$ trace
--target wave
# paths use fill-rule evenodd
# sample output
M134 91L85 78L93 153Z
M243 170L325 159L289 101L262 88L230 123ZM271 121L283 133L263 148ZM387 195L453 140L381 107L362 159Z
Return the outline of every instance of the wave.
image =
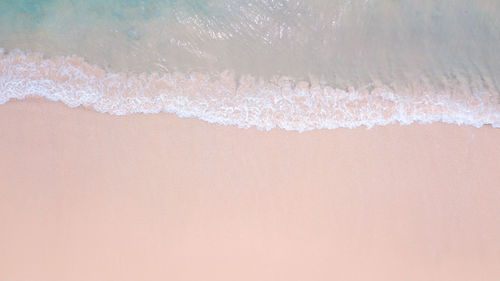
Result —
M109 73L99 66L89 64L82 58L74 56L46 58L41 54L15 50L8 52L0 49L0 105L12 99L23 99L29 96L39 96L54 101L60 101L71 107L85 106L98 112L116 115L124 115L140 113L151 114L163 112L176 114L181 117L194 117L208 122L245 128L256 127L263 130L278 128L302 132L317 129L353 128L363 126L370 128L376 125L401 124L441 122L479 127L487 124L500 128L500 102L497 94L486 91L477 91L469 95L457 92L461 89L440 91L425 88L418 90L419 94L396 93L387 88L368 85L362 88L339 89L313 81L299 81L286 77L278 77L265 81L249 76L236 77L229 71L213 75L199 73L137 74Z

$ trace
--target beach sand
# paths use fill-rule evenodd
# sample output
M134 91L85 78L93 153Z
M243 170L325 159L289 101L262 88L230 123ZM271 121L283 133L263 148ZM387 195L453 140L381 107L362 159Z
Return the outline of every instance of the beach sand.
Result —
M269 132L210 124L196 119L182 119L170 114L111 116L80 107L72 109L60 103L31 98L23 101L12 101L0 107L0 280L13 281L188 280L218 281L311 280L500 280L500 129L436 124L313 131L304 133L290 132L277 129Z

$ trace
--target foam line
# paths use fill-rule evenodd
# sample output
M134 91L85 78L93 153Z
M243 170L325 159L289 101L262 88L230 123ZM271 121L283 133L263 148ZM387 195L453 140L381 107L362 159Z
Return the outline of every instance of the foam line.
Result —
M478 92L468 96L451 92L421 91L418 95L398 94L383 88L364 90L354 89L344 90L308 82L297 82L285 77L277 78L271 81L261 81L248 76L237 79L229 72L219 74L216 78L202 73L181 74L177 73L128 75L124 73L108 73L99 66L90 65L81 58L74 56L45 59L41 54L24 52L17 50L7 53L2 50L0 54L0 105L12 99L23 99L28 96L37 96L61 102L71 107L85 106L102 113L121 115L140 113L153 114L162 112L173 113L181 117L193 117L212 123L237 126L241 128L256 127L263 130L278 128L303 132L316 129L353 128L361 126L371 127L397 123L403 124L441 122L479 127L488 124L500 128L500 105L497 93Z

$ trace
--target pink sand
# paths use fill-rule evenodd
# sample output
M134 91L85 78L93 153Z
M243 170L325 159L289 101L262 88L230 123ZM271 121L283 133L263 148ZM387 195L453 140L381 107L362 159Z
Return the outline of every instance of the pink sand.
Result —
M315 131L299 133L276 130L266 132L213 125L194 119L181 119L169 114L139 115L117 117L38 99L30 99L23 101L12 101L0 107L0 280L74 281L127 280L201 280L206 281L263 280L451 280L500 280L500 129L435 124Z

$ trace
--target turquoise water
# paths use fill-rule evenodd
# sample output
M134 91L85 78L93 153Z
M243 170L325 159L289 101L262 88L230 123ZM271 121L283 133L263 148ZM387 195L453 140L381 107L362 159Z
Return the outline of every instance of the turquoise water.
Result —
M380 93L395 95L391 101L412 100L448 100L456 105L457 98L466 111L469 100L480 101L495 116L500 96L500 2L491 0L396 1L388 0L318 0L294 1L276 0L258 1L222 0L212 1L190 0L181 1L167 0L103 0L78 1L74 0L0 0L0 46L7 54L16 48L25 52L39 52L46 58L60 56L77 56L109 73L125 72L129 75L164 75L196 73L206 75L217 81L221 80L221 73L230 72L236 90L240 86L242 78L253 80L251 88L256 92L244 94L258 97L263 85L287 85L296 90L303 80L309 89L316 84L323 89L327 87L344 92L361 94L371 98ZM453 116L436 116L432 113L428 120L453 120ZM151 91L142 89L150 98L159 95L159 90ZM359 113L353 113L359 119L371 118ZM367 112L378 106L372 105L360 111ZM238 91L227 90L227 94L233 97ZM335 110L320 104L323 111Z

